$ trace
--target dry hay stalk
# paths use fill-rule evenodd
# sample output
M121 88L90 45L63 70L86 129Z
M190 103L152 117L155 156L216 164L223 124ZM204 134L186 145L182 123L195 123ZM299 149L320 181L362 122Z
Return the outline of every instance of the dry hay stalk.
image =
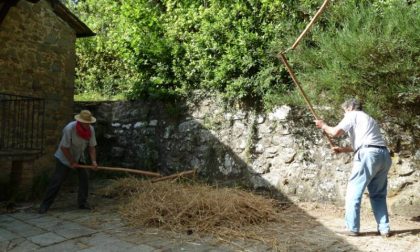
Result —
M132 225L146 227L158 227L168 230L185 233L211 234L224 240L231 240L237 238L248 238L262 241L273 240L260 237L261 232L265 224L280 222L280 215L275 200L256 195L239 189L229 188L217 188L206 185L196 184L184 184L173 182L152 183L148 181L142 181L132 178L119 181L112 188L108 189L108 195L116 195L111 191L117 189L116 196L131 195L127 203L122 205L120 210L123 217Z
M123 178L113 181L112 184L111 184L104 188L97 190L97 192L96 193L105 197L112 198L120 198L123 196L128 196L138 191L138 189L142 187L143 185L142 181L131 177L125 177L127 178Z

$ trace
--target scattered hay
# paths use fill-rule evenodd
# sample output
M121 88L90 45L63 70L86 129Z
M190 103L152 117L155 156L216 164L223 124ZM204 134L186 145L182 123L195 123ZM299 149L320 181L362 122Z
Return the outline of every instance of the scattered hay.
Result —
M132 225L146 227L156 227L177 232L191 234L209 234L226 241L241 238L249 238L273 243L273 239L262 239L261 233L267 224L281 222L279 210L276 201L238 189L230 188L217 188L207 185L170 182L153 183L128 178L118 181L106 190L108 196L112 195L121 197L125 195L131 195L127 202L121 206L120 211L123 217Z
M122 178L114 181L109 185L103 188L97 190L96 194L109 198L120 198L123 196L130 196L144 186L144 182L140 180L130 177L125 177L127 178Z

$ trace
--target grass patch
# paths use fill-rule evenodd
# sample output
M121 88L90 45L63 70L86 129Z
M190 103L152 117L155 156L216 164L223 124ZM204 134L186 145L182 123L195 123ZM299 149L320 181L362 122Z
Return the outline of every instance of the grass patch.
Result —
M96 92L83 92L85 93L76 94L74 95L74 99L76 102L91 101L126 101L127 99L123 94L111 95L107 95Z

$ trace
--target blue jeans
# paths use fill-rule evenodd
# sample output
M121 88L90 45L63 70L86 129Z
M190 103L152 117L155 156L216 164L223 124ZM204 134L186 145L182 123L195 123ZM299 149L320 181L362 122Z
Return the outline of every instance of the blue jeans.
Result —
M361 148L355 155L353 168L348 183L346 195L345 216L345 220L346 226L349 231L358 232L360 231L360 211L362 196L365 189L367 187L373 212L377 223L377 230L383 233L390 232L389 219L386 200L387 190L387 175L392 163L388 149L372 148Z

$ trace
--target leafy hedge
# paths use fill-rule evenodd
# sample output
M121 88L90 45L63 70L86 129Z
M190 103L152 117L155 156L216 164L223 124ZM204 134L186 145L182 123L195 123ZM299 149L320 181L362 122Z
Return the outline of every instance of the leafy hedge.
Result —
M299 103L303 100L294 92L294 86L285 70L276 57L278 52L289 47L304 28L323 1L263 0L240 0L236 1L216 0L127 0L123 1L105 0L79 0L71 5L72 10L98 34L95 38L80 39L77 46L78 65L76 89L78 93L95 92L109 95L124 94L131 99L150 96L160 98L188 95L191 90L200 89L222 93L229 101L245 101L268 109L282 102ZM304 39L297 49L287 54L299 78L315 104L338 104L347 96L357 96L367 102L369 111L380 115L379 111L389 112L400 111L408 118L413 118L413 108L419 104L418 68L419 46L419 4L415 1L387 0L350 0L346 1L332 1L312 30Z
M315 28L312 34L310 42L305 44L292 54L295 67L299 68L300 78L305 85L305 89L311 91L312 99L316 100L318 104L339 104L347 97L356 97L365 101L367 110L379 118L390 114L401 118L401 124L412 124L416 119L416 109L418 114L420 103L420 90L419 81L420 67L419 63L420 25L419 4L395 0L391 1L365 1L348 1L342 4L331 6L324 18L325 22L323 26Z
M89 0L80 0L71 7L97 34L95 38L79 41L78 46L78 71L77 92L96 91L102 93L113 94L124 92L131 98L150 96L184 95L194 89L206 89L223 92L229 100L249 100L260 101L268 94L281 94L290 89L290 83L285 82L283 73L275 56L286 34L295 33L294 21L298 11L293 9L296 5L284 0L266 1L255 0L229 1L218 0L208 1L159 1L137 0L116 1L108 0L99 1ZM316 6L307 4L301 11L311 13ZM304 18L309 14L302 14Z

